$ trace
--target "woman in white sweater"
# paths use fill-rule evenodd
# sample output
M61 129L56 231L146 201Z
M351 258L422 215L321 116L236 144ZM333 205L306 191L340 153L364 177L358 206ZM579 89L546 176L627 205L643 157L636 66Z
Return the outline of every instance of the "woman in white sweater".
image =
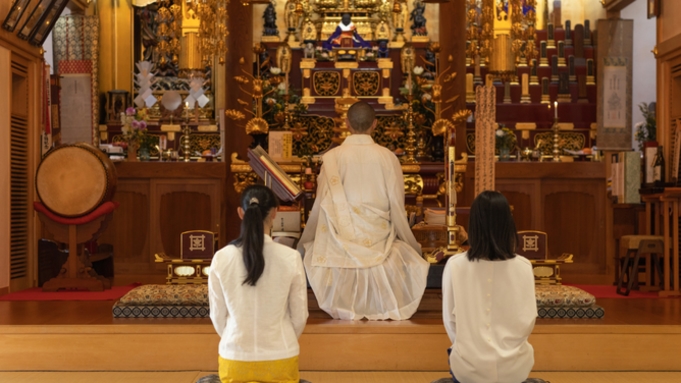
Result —
M219 375L222 383L255 382L299 383L298 361L299 349L298 339L302 333L308 316L306 276L300 254L295 250L274 242L269 235L278 204L277 198L269 188L259 185L255 185L244 189L238 213L242 221L240 237L216 253L213 259L208 281L211 320L221 339L219 345Z
M533 328L537 314L534 281L531 263L525 258L515 254L517 243L517 233L508 202L500 192L485 191L476 198L471 206L468 232L470 248L467 252L453 256L448 260L443 275L443 321L452 344L449 360L454 382L469 383L519 383L527 379L534 363L533 348L527 340Z

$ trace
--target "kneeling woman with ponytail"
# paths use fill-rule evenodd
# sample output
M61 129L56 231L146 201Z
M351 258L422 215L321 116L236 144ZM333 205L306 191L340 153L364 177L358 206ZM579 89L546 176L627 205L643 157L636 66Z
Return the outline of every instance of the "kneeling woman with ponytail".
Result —
M253 185L244 190L238 212L242 220L240 236L214 255L208 281L211 320L221 339L219 345L219 375L222 383L255 382L299 383L298 359L299 351L298 339L303 331L308 316L306 279L301 256L296 250L274 242L269 235L278 204L277 198L269 188L259 185Z

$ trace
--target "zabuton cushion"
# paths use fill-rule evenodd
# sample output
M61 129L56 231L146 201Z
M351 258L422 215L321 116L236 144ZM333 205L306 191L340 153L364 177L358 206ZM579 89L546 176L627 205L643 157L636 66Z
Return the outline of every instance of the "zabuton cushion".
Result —
M206 284L168 285L155 285L151 284L137 287L129 292L119 300L119 305L132 306L208 306L208 289Z
M594 296L583 290L572 286L558 285L535 285L535 293L537 304L537 306L586 307L595 304L596 300Z

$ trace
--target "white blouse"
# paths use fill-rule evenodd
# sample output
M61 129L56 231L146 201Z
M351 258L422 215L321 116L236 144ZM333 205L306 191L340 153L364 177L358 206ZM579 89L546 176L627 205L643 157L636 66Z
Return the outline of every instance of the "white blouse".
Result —
M221 337L219 345L219 354L223 359L243 361L266 361L290 358L299 355L298 340L304 329L308 315L306 278L301 256L296 250L274 242L269 235L265 235L263 255L265 260L264 271L254 287L243 283L247 273L243 262L241 249L233 245L227 246L217 252L213 259L208 281L209 291L210 317L217 332Z
M450 357L450 366L457 380L468 383L516 383L524 381L528 376L534 364L533 348L527 340L534 326L537 314L534 279L531 263L525 258L518 255L514 258L503 261L468 261L466 252L454 256L449 259L444 270L442 287L443 295L443 319L446 330L452 343L452 351Z

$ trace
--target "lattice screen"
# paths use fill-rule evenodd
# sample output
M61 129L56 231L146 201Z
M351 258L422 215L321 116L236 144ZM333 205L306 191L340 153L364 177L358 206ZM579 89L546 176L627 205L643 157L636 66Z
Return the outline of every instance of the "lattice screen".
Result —
M29 94L28 66L13 60L12 65L12 101L10 135L10 155L11 161L10 168L11 212L10 279L28 278L29 266L29 217L30 213L29 206L30 187L29 172L29 118L28 114Z

